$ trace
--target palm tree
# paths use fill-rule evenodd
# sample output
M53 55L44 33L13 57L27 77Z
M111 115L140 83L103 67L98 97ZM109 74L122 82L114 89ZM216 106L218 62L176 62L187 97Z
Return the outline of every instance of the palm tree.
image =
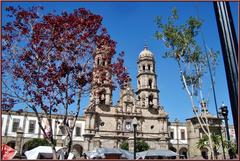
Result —
M213 149L215 158L218 159L218 151L221 145L221 136L219 135L213 135L211 136L213 143ZM202 138L201 137L197 143L197 147L200 149L207 148L209 148L209 140L207 136L205 134ZM227 144L225 140L224 142L224 146L225 148Z

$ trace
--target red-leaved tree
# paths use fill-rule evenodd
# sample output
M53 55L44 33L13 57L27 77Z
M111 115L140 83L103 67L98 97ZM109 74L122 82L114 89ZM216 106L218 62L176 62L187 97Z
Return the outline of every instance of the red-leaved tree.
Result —
M67 156L71 150L73 130L81 107L80 105L82 96L90 91L92 82L92 74L94 70L94 57L96 50L101 50L104 54L105 58L110 62L107 67L101 70L104 74L104 70L110 70L115 77L117 81L108 80L112 82L112 89L117 85L113 82L118 82L121 87L130 79L124 65L122 52L113 64L112 60L116 54L115 48L117 43L112 40L102 24L102 17L82 8L74 10L72 13L62 12L61 14L51 13L44 15L40 15L43 9L42 7L36 6L28 9L20 7L7 7L8 15L7 21L2 28L2 46L3 50L2 59L2 109L8 111L13 110L16 104L23 103L36 114L39 126L48 142L51 144L53 151L53 159L57 158L54 142L52 123L52 114L62 113L64 117L62 124L64 125L69 142L67 146ZM42 122L41 117L45 117L50 125L49 129L44 129ZM107 77L103 74L101 77L104 80L113 78ZM74 109L69 107L75 105ZM69 120L73 120L70 125ZM19 112L24 111L21 108ZM97 85L101 86L101 82Z

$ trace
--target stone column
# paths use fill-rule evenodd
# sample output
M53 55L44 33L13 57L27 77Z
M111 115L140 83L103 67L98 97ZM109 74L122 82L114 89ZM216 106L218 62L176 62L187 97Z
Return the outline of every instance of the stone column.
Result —
M163 122L161 118L160 120L160 125L159 123L160 128L160 132L163 132L164 131L163 126Z
M134 150L134 137L129 137L128 141L129 147L129 151L133 152Z
M95 148L93 144L94 143L92 139L93 138L89 138L88 145L89 143L88 147L90 151L91 150L95 149Z
M146 96L145 99L145 108L150 106L148 106L149 104L148 103L149 99L148 101L148 96Z
M127 106L125 102L123 102L123 112L127 112Z
M7 116L6 126L5 131L5 136L9 135L8 134L9 125L8 127L9 123L10 125L10 120L11 118L9 113Z
M92 132L90 133L95 132L94 130L95 128L95 123L96 115L94 114L92 114L91 117L90 127ZM92 131L92 130L93 130L94 131Z
M59 130L56 136L56 140L57 138L56 142L56 146L64 147L63 146L62 133L60 129Z
M164 132L167 132L167 120L165 118L164 123Z
M107 93L105 96L105 103L106 105L110 105L110 94Z
M90 129L89 131L90 125L90 120L91 122L90 114L86 113L88 114L85 114L86 119L85 120L85 133L90 133Z
M90 138L86 137L84 138L83 151L89 151L90 149Z
M156 110L158 108L158 104L157 97L153 99L153 106Z
M159 139L155 141L155 145L156 149L160 149L161 148L160 143L160 139Z
M98 148L102 148L101 147L100 135L97 133L94 138L94 148L93 146L94 149Z
M23 126L23 133L26 128L27 125L28 126L27 124L26 126L27 115L27 114L24 115Z
M22 151L22 147L23 135L24 133L22 129L20 128L19 128L16 133L17 133L16 139L15 150L17 151L16 156L17 158L21 158Z

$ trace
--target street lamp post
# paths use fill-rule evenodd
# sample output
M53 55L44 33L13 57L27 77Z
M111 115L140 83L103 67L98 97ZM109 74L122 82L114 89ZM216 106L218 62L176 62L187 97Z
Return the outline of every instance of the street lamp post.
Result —
M133 128L134 136L134 161L136 158L136 132L137 124L137 120L135 116L132 121Z
M230 141L229 127L228 124L228 110L226 105L225 107L224 103L220 108L220 113L223 117L225 122L226 131L228 144L228 151L230 159L233 159L233 157Z

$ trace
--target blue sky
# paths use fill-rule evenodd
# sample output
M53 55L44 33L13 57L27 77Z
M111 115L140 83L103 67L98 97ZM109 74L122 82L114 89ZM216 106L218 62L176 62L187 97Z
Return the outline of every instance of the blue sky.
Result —
M19 3L15 2L3 2L2 8L9 5L20 5L24 7L35 5L42 5L45 9L44 14L56 10L58 13L64 10L70 12L77 8L85 8L96 14L103 16L103 24L107 29L111 36L117 43L117 52L125 51L125 62L132 79L132 87L136 90L137 83L136 79L137 73L137 64L136 62L139 54L143 48L145 43L147 43L149 48L155 55L158 87L160 91L160 102L169 114L169 118L171 121L177 118L181 121L185 121L185 119L193 116L190 101L182 87L179 72L176 64L173 60L161 58L165 50L166 50L161 41L155 39L154 34L157 28L154 21L156 16L161 16L166 19L169 14L170 15L173 7L177 8L180 18L179 23L183 23L189 16L197 16L197 9L199 12L199 16L203 21L202 29L208 47L221 52L220 44L214 11L212 2L60 2L23 2ZM225 72L222 55L220 55L216 72L216 92L218 107L223 103L228 106L230 111L230 105L226 80ZM206 98L210 99L209 106L209 110L212 114L216 115L212 93L209 82L206 84ZM238 11L237 2L231 2L231 9L234 20L235 28L237 29L238 20L237 17ZM114 102L116 102L120 92L116 90L113 97ZM4 25L6 13L3 10L2 19ZM86 98L81 105L85 106L88 104L88 99ZM230 113L230 123L232 123L231 111ZM202 46L201 38L199 42Z

